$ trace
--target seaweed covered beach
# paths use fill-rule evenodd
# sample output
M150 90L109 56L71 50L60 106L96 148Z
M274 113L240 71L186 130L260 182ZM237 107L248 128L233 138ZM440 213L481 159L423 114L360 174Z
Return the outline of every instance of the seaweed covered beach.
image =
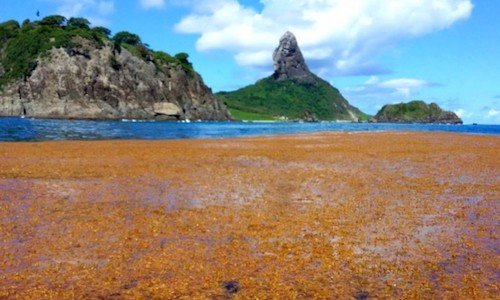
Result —
M429 298L494 299L499 295L500 137L447 133L399 132L346 133L338 132L252 138L156 141L73 141L0 144L0 299L49 299L97 298L106 299L185 299L270 298L284 299L381 298Z

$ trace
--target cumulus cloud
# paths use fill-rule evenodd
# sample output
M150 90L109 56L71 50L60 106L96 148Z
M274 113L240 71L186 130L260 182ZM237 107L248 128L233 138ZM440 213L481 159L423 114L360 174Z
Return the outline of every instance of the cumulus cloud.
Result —
M410 78L398 78L382 81L376 76L372 76L363 84L344 89L349 93L354 93L366 96L376 96L380 95L387 96L393 96L398 98L409 99L417 94L423 88L428 87L439 86L439 84L420 79Z
M474 115L474 113L466 110L462 108L461 108L454 110L454 113L460 118L464 120L465 119L469 119L473 117Z
M115 8L113 0L49 0L57 5L57 13L63 15L67 17L85 17L89 19L93 25L103 25L107 24L106 16L107 16L114 12Z
M494 99L491 101L486 106L478 107L471 102L462 102L460 105L456 105L461 108L454 110L454 111L459 117L463 119L465 123L471 123L476 122L486 124L500 124L500 104L498 100Z
M471 0L323 0L261 0L262 9L256 9L237 0L224 0L202 1L191 0L193 11L174 26L178 32L201 35L197 41L196 46L198 51L224 50L234 54L236 61L243 66L271 66L271 54L282 34L288 30L295 32L306 58L317 72L330 72L334 74L364 74L369 75L388 71L374 63L374 57L384 50L402 40L427 34L434 31L446 28L458 21L469 17L473 8Z
M490 105L483 107L482 111L479 115L482 117L485 123L494 124L500 124L500 107L498 101L494 100Z
M487 111L487 118L492 118L500 115L500 111L493 108L492 108Z
M146 8L144 9L156 8L160 8L164 7L165 3L165 0L139 0L141 7Z
M380 88L393 89L395 94L399 94L406 98L410 97L413 91L426 87L433 85L428 82L423 80L408 78L400 78L398 79L394 79L383 82L377 85Z

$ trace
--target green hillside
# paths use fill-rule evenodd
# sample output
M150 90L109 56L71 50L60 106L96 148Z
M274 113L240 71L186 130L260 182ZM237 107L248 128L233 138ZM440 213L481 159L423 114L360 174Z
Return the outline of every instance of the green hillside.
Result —
M312 74L314 80L301 81L297 79L279 80L275 80L272 76L261 80L254 84L232 92L220 92L215 95L225 102L229 109L251 113L277 117L284 116L290 119L301 119L307 114L313 114L320 120L352 120L351 112L355 116L363 120L369 118L358 109L349 104L336 88L332 87L329 83ZM238 119L238 115L233 116Z

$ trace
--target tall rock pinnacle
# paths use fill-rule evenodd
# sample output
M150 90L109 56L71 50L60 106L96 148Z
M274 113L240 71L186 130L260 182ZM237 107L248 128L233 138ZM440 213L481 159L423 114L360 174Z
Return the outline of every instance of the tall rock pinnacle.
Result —
M275 50L273 54L273 58L275 70L273 76L276 80L297 79L308 79L313 76L306 64L296 39L293 33L287 31L281 38L279 46Z

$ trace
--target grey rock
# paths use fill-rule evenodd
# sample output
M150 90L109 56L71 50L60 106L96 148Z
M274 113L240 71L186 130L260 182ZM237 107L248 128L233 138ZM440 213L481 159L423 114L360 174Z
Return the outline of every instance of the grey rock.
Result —
M273 58L275 71L273 77L277 80L295 79L304 80L309 80L313 77L311 72L307 66L301 51L298 45L296 38L293 33L287 31L281 38L279 45L275 50L273 54Z
M305 111L301 119L306 122L319 122L319 120L315 114L309 111Z
M28 77L3 86L0 92L0 116L15 116L24 115L32 117L49 118L104 119L166 119L186 119L227 120L231 118L224 104L218 101L197 73L184 70L180 65L174 63L157 66L152 62L135 57L124 48L118 54L108 41L100 50L84 39L78 38L70 49L55 48L38 60L36 67Z
M456 124L463 124L463 122L454 112L448 111L444 111L432 122L437 123Z
M181 109L176 104L172 103L155 103L154 106L154 110L155 114L173 116L177 116L181 115Z

